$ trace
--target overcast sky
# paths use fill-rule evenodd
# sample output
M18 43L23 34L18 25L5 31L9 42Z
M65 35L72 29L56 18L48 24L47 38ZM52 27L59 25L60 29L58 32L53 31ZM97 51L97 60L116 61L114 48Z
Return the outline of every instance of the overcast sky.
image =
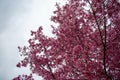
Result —
M44 26L44 31L46 35L51 36L50 31L51 31L50 26L52 23L50 22L50 18L52 14L52 12L56 9L55 6L54 7L56 1L58 2L58 0L4 0L0 0L0 80L10 80L15 77L19 75L20 74L27 74L29 73L29 69L23 68L22 69L16 68L16 65L17 63L21 58L18 51L17 47L18 45L23 46L27 44L27 41L30 37L30 30L37 30L37 29L40 25ZM35 76L35 80L41 80L41 78ZM59 0L63 5L64 1L65 0Z

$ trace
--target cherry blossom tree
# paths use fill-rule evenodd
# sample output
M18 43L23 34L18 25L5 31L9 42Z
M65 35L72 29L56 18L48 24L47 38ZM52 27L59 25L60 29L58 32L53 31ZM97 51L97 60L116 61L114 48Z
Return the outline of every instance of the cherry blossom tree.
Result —
M59 25L57 27L53 25L51 27L53 28L52 32L54 35L54 37L49 37L45 35L42 31L43 30L42 26L39 27L37 31L31 31L31 36L32 36L29 40L29 45L22 48L23 47L18 47L20 52L21 52L21 56L24 56L24 59L17 64L17 67L25 67L29 66L32 73L33 74L38 74L36 75L41 76L46 80L98 80L119 80L120 78L120 4L118 0L68 0L64 6L60 7L59 4L56 4L57 9L58 10L54 11L54 16L51 17L51 21ZM19 79L15 79L13 80L17 80Z
M13 80L34 80L32 76L32 74L28 75L19 75L19 76L14 78Z

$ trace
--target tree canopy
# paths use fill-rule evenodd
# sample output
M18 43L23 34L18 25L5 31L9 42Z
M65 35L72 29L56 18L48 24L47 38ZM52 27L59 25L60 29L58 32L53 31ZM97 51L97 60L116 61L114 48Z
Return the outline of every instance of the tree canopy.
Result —
M32 74L38 74L36 75L41 76L46 80L116 80L120 79L120 3L116 0L68 0L64 6L60 7L59 4L56 4L57 9L58 10L54 11L54 16L51 17L51 21L59 25L56 27L52 25L51 27L53 28L52 32L54 35L54 37L50 37L46 36L42 31L44 29L40 26L37 31L31 31L31 36L33 37L29 39L29 45L23 47L18 47L20 52L23 57L24 55L24 59L17 64L17 67L22 67L30 66L30 71L31 69ZM22 77L20 76L16 78L13 80L18 80ZM27 80L29 79L24 79Z

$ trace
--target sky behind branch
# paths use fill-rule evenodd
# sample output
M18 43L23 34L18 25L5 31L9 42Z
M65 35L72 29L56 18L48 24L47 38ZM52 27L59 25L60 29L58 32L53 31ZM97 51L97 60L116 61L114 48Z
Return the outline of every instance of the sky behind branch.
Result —
M51 15L53 15L53 11L57 8L55 8L55 3L58 2L58 0L0 0L0 46L0 80L10 80L15 77L21 74L29 74L29 69L25 68L20 69L15 67L17 63L21 58L18 51L17 46L23 46L28 44L27 41L30 37L30 30L37 30L37 28L41 25L43 26L44 32L46 35L51 36L52 34L50 33L51 29L50 26L52 23L50 20ZM41 78L35 76L35 80L40 80ZM64 1L65 0L59 0L63 5Z

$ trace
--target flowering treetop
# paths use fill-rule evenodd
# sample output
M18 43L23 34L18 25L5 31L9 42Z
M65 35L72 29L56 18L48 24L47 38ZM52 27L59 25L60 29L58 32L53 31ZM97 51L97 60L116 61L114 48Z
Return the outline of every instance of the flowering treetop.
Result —
M56 5L57 9L58 10L54 11L54 16L51 17L51 21L52 21L59 24L56 28L52 25L53 30L52 33L56 36L52 37L49 37L43 34L41 25L37 31L31 31L31 35L33 37L28 40L29 44L28 46L24 46L23 48L19 47L21 54L24 58L22 61L17 64L17 67L25 66L29 65L31 70L33 74L38 74L36 75L41 76L46 80L68 80L66 79L73 80L116 80L120 79L120 25L120 3L116 0L68 0L68 1L65 5L61 7L57 4Z

